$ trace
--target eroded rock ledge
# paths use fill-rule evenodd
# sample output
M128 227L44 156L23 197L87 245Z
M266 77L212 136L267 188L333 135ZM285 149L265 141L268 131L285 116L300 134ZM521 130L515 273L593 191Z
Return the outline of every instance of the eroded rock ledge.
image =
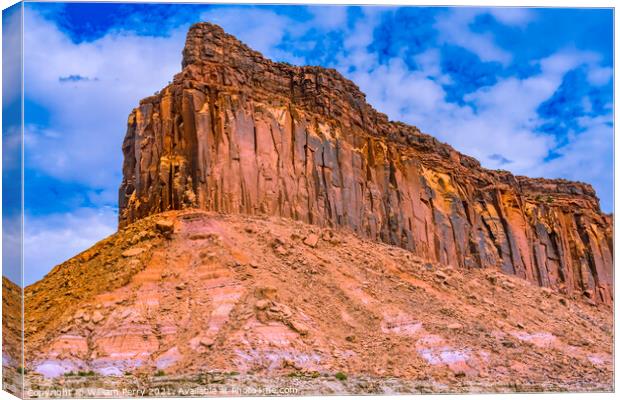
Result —
M407 248L419 256L445 264L465 268L494 268L567 293L583 294L593 301L611 304L613 298L612 275L612 218L602 213L593 188L588 184L558 180L533 179L482 168L477 160L462 154L411 126L391 121L368 104L358 87L334 70L317 67L300 67L271 62L213 24L201 23L191 27L183 53L183 70L160 93L142 100L129 116L124 149L123 181L120 190L120 228L145 216L167 210L194 207L220 212L277 215L323 226L344 227L366 237Z

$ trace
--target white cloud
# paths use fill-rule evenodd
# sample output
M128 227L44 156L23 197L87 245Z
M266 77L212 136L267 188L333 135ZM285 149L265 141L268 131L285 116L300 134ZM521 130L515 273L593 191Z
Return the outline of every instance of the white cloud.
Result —
M310 21L318 28L329 30L339 29L343 27L347 24L347 8L343 6L313 6L307 8L311 15L312 13L313 19Z
M63 181L79 183L91 188L87 194L95 204L115 204L121 177L122 157L121 146L126 130L126 118L139 100L164 87L181 68L181 54L187 26L178 28L168 37L153 37L139 36L125 32L114 32L92 42L74 43L52 23L26 7L25 22L28 27L25 33L25 93L27 98L39 104L49 112L49 125L38 126L27 120L25 147L27 165ZM27 216L25 227L25 283L29 284L39 279L55 265L75 255L116 230L117 220L112 209L104 208L100 210L81 209L66 213L43 216ZM75 75L91 78L87 80L62 82L59 78Z
M557 67L528 79L507 78L492 86L482 88L466 96L467 104L461 106L446 101L446 93L440 83L444 79L439 72L440 57L432 52L420 55L420 70L411 71L400 59L392 59L385 65L374 65L365 70L357 70L348 74L367 95L369 102L393 119L410 123L454 146L460 151L476 157L489 167L505 168L505 161L493 155L499 154L512 161L509 166L511 170L524 171L543 160L554 145L553 138L536 134L534 130L540 123L535 110L556 91L561 83L564 71ZM374 58L370 54L367 59Z
M610 67L602 67L594 66L589 69L587 75L588 81L593 85L597 86L601 86L606 84L610 81L613 76L613 69Z
M21 51L21 13L14 8L7 16L8 10L4 10L2 26L3 33L2 40L3 53L2 66L3 83L2 87L3 103L3 108L20 98L21 84L20 76L21 74L21 65L20 61Z
M11 125L3 132L2 145L3 168L5 172L9 170L19 170L21 163L22 139L20 125Z
M613 69L610 67L601 66L601 55L593 52L566 49L540 62L541 68L546 72L564 73L570 70L581 66L585 66L587 79L590 84L596 86L601 86L607 84L613 76Z
M9 211L5 208L3 212L2 225L2 275L6 277L14 283L20 284L22 277L21 269L22 265L21 252L21 240L22 236L21 227L21 213L9 215Z
M584 117L579 119L579 125L584 131L577 133L569 131L570 139L568 143L556 151L560 156L548 162L537 164L531 168L531 173L540 176L570 179L589 183L594 186L605 210L612 209L611 199L613 194L611 182L613 182L613 131L612 126L614 117L610 114L596 117Z
M121 145L126 129L126 118L141 98L148 96L165 86L180 69L181 52L187 27L181 27L172 33L170 37L146 37L123 32L114 32L92 42L74 43L51 22L42 18L34 11L27 7L25 11L25 24L29 27L25 31L25 96L48 110L51 128L38 127L29 120L26 149L27 162L48 174L59 179L83 184L110 192L109 197L115 197L121 177L122 156ZM62 82L60 78L77 74L90 80Z
M440 42L453 44L464 48L476 54L483 61L496 61L505 64L509 63L512 59L512 54L501 48L495 44L493 35L489 33L477 33L470 30L469 26L474 20L478 16L484 12L480 9L464 8L455 8L437 18L435 27L438 32Z
M583 64L592 64L598 62L598 58L596 54L589 52L587 52L565 49L555 53L550 56L543 59L538 62L543 73L550 74L561 75Z
M534 16L530 9L521 7L517 8L503 7L494 7L487 10L497 21L505 25L509 26L513 26L522 27L526 25L534 19Z
M410 71L401 59L393 58L385 65L378 65L369 70L357 70L349 75L351 79L359 85L366 94L370 103L378 107L379 111L384 112L393 118L401 119L405 117L416 120L424 115L439 112L439 108L443 107L452 108L444 102L445 93L441 85L428 77L425 71Z
M220 25L227 32L233 35L246 44L269 58L281 61L285 61L296 64L303 64L304 60L276 47L284 40L285 34L298 35L303 34L307 27L294 21L287 17L265 9L257 8L217 8L206 12L201 15L202 20Z
M573 137L575 144L562 149L559 157L550 164L545 161L550 151L556 148L557 142L553 136L536 133L536 129L545 122L539 116L537 110L541 104L551 98L561 84L566 73L584 64L590 68L596 68L600 59L595 54L573 50L562 50L546 58L534 61L540 68L540 72L527 78L508 77L498 80L494 85L483 87L465 96L466 105L459 105L446 101L446 93L441 84L450 79L440 73L440 56L436 50L430 50L415 57L418 69L414 71L408 69L400 59L392 59L384 65L379 65L376 55L369 52L365 46L354 46L354 60L364 60L363 66L350 73L345 72L356 61L345 60L338 68L359 85L367 95L368 101L391 118L412 124L450 144L463 153L476 157L485 167L508 169L517 174L533 176L562 177L592 182L601 195L607 198L611 177L604 170L611 171L611 160L599 154L605 154L604 142L610 147L612 130L604 124L590 122L587 130L578 137ZM579 163L586 163L588 159L601 167L585 172L583 168L574 168ZM582 146L592 151L575 156L579 147L591 137L594 142ZM372 25L363 25L360 36L365 37L367 31L373 29ZM348 34L357 38L357 30Z
M418 68L423 75L430 78L443 85L448 85L453 83L453 82L450 76L446 74L442 74L441 70L440 59L441 59L439 49L431 48L414 56L414 60Z
M26 215L24 222L24 284L28 285L42 278L50 269L92 246L97 242L116 231L117 215L111 208L104 208L97 210L85 208L66 213L37 216Z

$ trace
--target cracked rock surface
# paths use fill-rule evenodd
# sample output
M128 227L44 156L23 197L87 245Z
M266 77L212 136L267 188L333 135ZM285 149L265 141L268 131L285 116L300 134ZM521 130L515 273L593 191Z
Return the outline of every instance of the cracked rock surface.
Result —
M183 53L182 72L156 95L143 99L129 117L124 152L123 180L120 190L120 227L157 212L195 207L218 212L281 216L324 227L345 228L367 238L406 248L418 256L452 267L495 269L562 292L583 295L591 301L612 304L612 217L602 213L593 188L587 184L562 180L534 179L482 168L478 162L408 125L391 121L368 105L358 87L334 70L317 67L297 67L268 60L216 26L202 22L191 27Z

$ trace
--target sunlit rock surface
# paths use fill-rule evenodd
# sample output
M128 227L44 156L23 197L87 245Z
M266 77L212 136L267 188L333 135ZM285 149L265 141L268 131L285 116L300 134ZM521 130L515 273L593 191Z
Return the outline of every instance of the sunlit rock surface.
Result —
M612 217L602 213L594 190L588 184L558 180L533 179L481 168L479 163L411 126L391 121L368 105L356 85L334 70L317 67L297 67L268 60L213 24L201 23L191 27L183 54L183 69L162 92L143 100L130 115L124 145L124 177L120 190L120 227L160 211L192 207L221 212L286 217L324 227L345 228L363 237L402 247L425 259L460 268L492 268L565 293L583 295L591 301L612 304Z

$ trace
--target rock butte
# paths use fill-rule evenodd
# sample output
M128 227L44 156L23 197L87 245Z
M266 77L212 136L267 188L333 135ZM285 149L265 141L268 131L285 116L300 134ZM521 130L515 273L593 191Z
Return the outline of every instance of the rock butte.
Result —
M182 71L159 94L143 99L129 117L124 147L123 181L119 192L120 227L159 212L193 207L219 212L281 216L325 227L342 227L363 237L399 246L425 259L460 268L493 268L565 293L582 294L595 302L613 304L612 269L612 217L602 213L591 185L563 180L534 179L482 168L478 162L412 127L389 119L369 106L357 86L332 69L317 67L298 67L270 61L215 25L200 22L190 28L183 54Z
M160 94L146 99L131 113L125 145L124 179L120 191L120 230L57 267L23 291L25 379L21 381L21 290L3 279L4 383L16 393L59 388L84 389L166 390L218 384L253 389L260 387L297 387L300 394L341 394L500 391L613 390L612 219L601 213L591 186L560 180L531 179L481 168L477 162L411 127L391 121L371 108L357 88L334 71L315 67L294 67L268 61L213 25L201 24L191 27L184 52L183 71Z

